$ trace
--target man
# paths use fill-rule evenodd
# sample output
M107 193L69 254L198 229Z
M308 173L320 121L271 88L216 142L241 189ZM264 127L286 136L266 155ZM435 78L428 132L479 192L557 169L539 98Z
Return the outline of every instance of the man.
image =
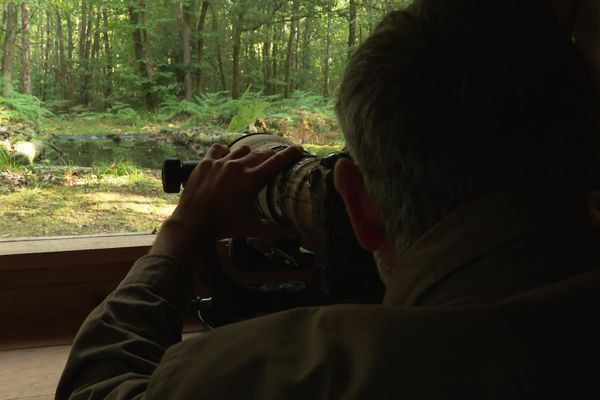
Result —
M586 198L598 125L598 101L587 64L563 30L570 22L560 24L547 1L421 0L406 11L391 13L352 57L340 89L337 110L353 160L338 163L334 177L361 245L373 251L387 289L383 305L346 305L292 310L232 325L180 342L182 316L191 293L194 270L217 239L233 236L260 236L276 234L282 229L259 219L252 205L258 191L278 173L297 160L301 153L295 146L277 154L213 146L191 176L177 208L164 225L149 255L139 260L119 287L89 316L79 332L56 394L58 398L170 399L457 398L597 398L600 391L598 328L595 320L600 302L600 235L590 227Z

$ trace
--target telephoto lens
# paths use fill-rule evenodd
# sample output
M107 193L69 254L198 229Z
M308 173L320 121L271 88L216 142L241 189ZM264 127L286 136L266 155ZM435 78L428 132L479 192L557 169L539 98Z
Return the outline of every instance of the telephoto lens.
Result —
M289 227L299 234L301 241L306 248L311 248L316 231L314 232L312 203L310 188L310 178L314 171L320 168L320 158L306 152L304 156L287 170L279 174L259 192L256 203L257 212L263 218ZM182 161L174 159L164 161L162 175L163 190L168 193L178 193L199 161ZM269 150L280 151L295 144L282 137L270 134L249 134L238 139L230 145L231 152L242 146L247 146L254 152Z

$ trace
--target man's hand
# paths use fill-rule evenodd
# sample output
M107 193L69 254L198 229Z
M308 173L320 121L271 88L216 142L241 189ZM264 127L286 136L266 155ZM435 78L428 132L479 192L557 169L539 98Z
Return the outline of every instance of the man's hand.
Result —
M187 261L194 261L207 246L211 246L215 241L229 237L275 237L290 233L279 225L260 219L255 208L255 201L260 190L270 182L279 173L289 167L301 157L303 151L298 147L290 147L278 153L272 151L252 152L249 147L243 146L232 152L226 146L215 144L194 170L188 180L177 207L170 218L164 224L149 254L169 254Z

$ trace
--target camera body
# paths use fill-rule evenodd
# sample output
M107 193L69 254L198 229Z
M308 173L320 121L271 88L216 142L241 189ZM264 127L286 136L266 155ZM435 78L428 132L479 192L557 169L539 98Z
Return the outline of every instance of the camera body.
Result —
M291 247L288 241L284 248L275 249L288 266L295 264L299 257L308 254L314 278L312 286L306 289L315 295L299 295L297 290L289 290L289 296L298 300L287 301L281 293L281 285L261 285L262 289L270 287L276 288L279 304L271 304L272 311L297 306L330 303L359 302L377 302L381 300L383 289L371 254L360 247L355 237L343 203L333 184L333 171L337 160L349 156L342 151L325 157L320 157L307 153L287 170L281 173L260 192L256 201L257 212L263 218L289 227L298 234L299 241ZM162 171L163 189L169 193L177 193L197 163L193 161L166 160ZM279 136L267 134L250 134L242 137L230 145L231 150L247 145L253 152L269 149L279 151L294 144ZM260 265L249 265L245 260L251 259L256 260L253 264L261 264L261 257L252 256L253 251L243 237L230 241L229 259L243 269L260 270ZM227 292L230 301L247 306L249 302L231 291L231 285L235 285L227 276L221 276L217 281L229 280ZM258 310L259 314L266 312Z

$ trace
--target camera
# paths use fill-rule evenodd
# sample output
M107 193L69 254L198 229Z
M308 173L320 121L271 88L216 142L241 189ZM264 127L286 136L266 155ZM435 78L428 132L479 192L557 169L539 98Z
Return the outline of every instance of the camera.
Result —
M262 265L268 265L270 270L284 270L300 266L313 272L311 282L305 285L289 281L268 282L251 288L246 286L238 291L231 288L238 284L221 272L216 272L217 278L213 279L213 286L221 287L221 293L227 293L229 308L246 307L253 302L261 309L258 314L296 306L354 302L367 303L380 301L383 289L374 264L372 254L362 249L356 240L343 203L333 184L333 171L337 160L350 156L344 152L337 152L322 158L306 152L301 159L277 176L259 192L256 201L256 210L260 217L288 227L297 233L299 239L295 242L271 243L267 249L253 244L245 238L231 238L228 243L227 259L219 264L230 262L243 270L260 270ZM168 193L178 193L199 161L183 161L170 159L164 162L162 173L163 190ZM246 134L229 145L232 151L241 146L247 146L253 151L271 150L280 151L294 144L287 139L271 134ZM270 300L248 298L261 294ZM256 311L247 310L250 315ZM281 264L281 268L272 265Z

